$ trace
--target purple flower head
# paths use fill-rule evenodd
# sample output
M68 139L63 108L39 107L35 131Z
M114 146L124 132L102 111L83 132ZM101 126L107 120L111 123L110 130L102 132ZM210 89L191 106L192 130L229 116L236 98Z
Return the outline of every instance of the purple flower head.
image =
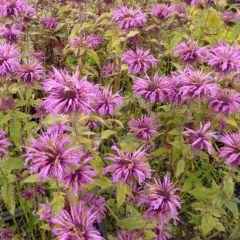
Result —
M14 235L10 229L6 228L0 228L0 239L3 240L12 240L14 236Z
M134 73L139 73L141 72L146 73L150 67L150 64L152 67L156 67L157 63L157 61L155 57L150 53L150 49L149 49L146 51L142 50L144 49L137 48L136 52L130 49L125 53L122 55L121 60L124 64L125 63L128 67L129 72Z
M83 34L82 37L76 37L71 43L70 41L70 46L76 48L83 47L93 49L97 49L97 47L101 44L103 40L102 35L98 34L91 34L89 35Z
M205 75L202 70L194 70L188 67L186 67L183 71L179 72L174 78L175 80L177 92L175 96L176 101L184 102L190 100L194 99L198 100L203 99L209 96L214 96L216 95L218 90L218 86L215 82L210 73Z
M27 151L26 156L25 163L30 165L29 169L31 173L38 173L39 179L43 179L50 178L56 179L62 182L63 175L69 172L71 166L78 166L79 162L78 155L75 148L67 148L66 145L71 144L71 140L58 131L48 133L50 132L42 133L38 139L30 139L30 147L27 147Z
M222 14L222 18L224 23L229 26L233 26L236 20L240 20L240 15L239 13L235 13L230 11L223 11Z
M104 239L100 234L98 230L94 227L94 223L96 220L96 213L93 213L91 209L88 209L84 207L84 203L80 202L79 204L75 205L71 205L69 211L65 210L63 210L52 219L54 226L52 230L52 233L57 236L57 240L81 240L85 239L92 240L104 240Z
M235 45L229 45L229 44L225 42L221 42L216 44L208 51L208 59L207 64L212 67L215 71L219 72L221 76L224 76L231 73L233 71L237 71L239 74L240 70L240 50L239 46Z
M129 8L125 6L122 6L117 9L113 10L113 15L112 20L117 22L120 28L123 29L130 29L134 28L141 27L144 25L147 20L147 14L143 13L140 9Z
M8 147L12 145L11 144L10 142L6 137L6 133L2 130L0 128L0 160L3 156L7 155L8 151L7 150Z
M147 141L151 140L152 137L157 134L157 130L158 126L157 121L155 116L151 116L143 115L142 116L139 120L132 118L129 123L129 126L133 135L142 140L146 140Z
M55 29L58 23L58 21L56 17L43 17L40 19L40 23L46 28L50 30Z
M118 235L117 233L118 240L143 240L143 238L142 237L138 237L137 234L137 232L135 231L131 231L122 230L118 231Z
M161 20L165 20L166 19L175 12L175 7L170 5L169 7L169 5L161 4L157 4L153 6L151 11L154 16Z
M225 134L220 140L224 145L224 147L221 147L220 150L220 157L222 157L226 159L226 164L228 164L230 166L234 166L239 167L240 165L240 134L239 132L237 133L233 133Z
M0 76L3 76L8 75L14 72L16 69L18 65L18 61L21 55L17 49L16 50L15 46L9 44L3 43L4 44L0 44Z
M33 19L36 14L36 9L33 7L28 5L25 10L25 15L23 19L26 23L27 22Z
M15 105L14 102L14 98L2 98L0 101L1 101L0 106L0 111L2 111L13 110Z
M218 139L215 132L209 132L210 124L210 122L208 122L204 124L200 123L200 127L199 130L196 131L192 129L187 128L185 129L187 130L182 133L187 135L187 142L192 145L191 146L193 151L200 150L204 150L208 152L210 154L213 150L213 148L210 142L212 138Z
M38 63L36 61L32 61L28 60L19 65L17 69L16 70L16 74L25 84L29 85L33 85L36 80L41 80L44 74L44 70L42 66Z
M40 204L41 210L40 208L39 220L42 221L50 221L51 219L52 212L52 208L50 204L48 202L44 204Z
M198 53L199 47L197 42L191 39L187 40L189 41L183 41L178 44L174 50L174 56L176 57L180 57L181 60L187 63L194 63L197 59L198 58L202 58L200 53L199 55Z
M168 175L166 175L162 181L158 178L159 179L154 179L154 183L152 184L147 184L147 189L146 196L144 196L143 204L147 204L148 208L144 215L148 217L152 217L156 218L163 224L167 224L170 219L174 219L174 221L178 220L178 209L182 207L181 206L179 196L175 193L180 189L176 188L175 188Z
M43 82L43 88L49 95L44 101L42 105L49 113L56 114L64 114L81 112L85 114L89 114L91 110L90 104L95 96L95 91L94 87L91 83L87 81L86 77L83 77L80 81L78 75L76 74L72 76L66 71L54 69L51 77Z
M93 104L93 107L95 111L100 112L98 113L102 116L105 115L109 115L113 116L115 113L115 109L117 106L119 107L123 106L123 103L122 98L118 92L114 94L112 92L110 88L108 87L107 87L102 90L102 91L99 89L95 91L95 100Z
M183 1L189 5L198 5L203 1L201 0L185 0Z
M32 57L33 57L41 61L44 60L44 52L42 51L36 51L32 53Z
M220 113L226 115L230 115L234 113L238 113L240 110L240 94L232 91L229 91L225 89L219 89L216 96L210 97L208 102L211 109L216 113Z
M119 71L119 69L114 63L110 61L109 64L105 65L101 68L101 74L105 77L112 76L114 73Z
M30 201L32 201L34 198L34 193L32 189L30 188L26 189L26 190L22 192L22 196L25 200Z
M36 197L39 197L45 195L45 190L44 186L40 185L38 185L37 187L36 185L35 191Z
M137 95L138 96L150 101L151 103L155 103L168 101L170 97L174 94L174 86L173 82L171 78L165 76L159 77L157 71L154 75L153 79L151 80L147 74L145 78L136 78L136 80L133 86L133 90Z
M158 225L158 226L153 229L155 230L153 230L156 235L157 236L153 239L156 240L166 240L170 238L170 235L168 234L168 230L166 226L167 225L162 224Z
M114 183L118 181L121 181L129 184L133 183L134 179L137 180L138 183L142 183L145 179L150 178L151 174L151 169L150 165L146 162L147 154L140 148L135 152L134 153L128 152L123 152L115 145L111 148L114 150L115 154L111 154L105 159L112 161L113 163L108 166L104 168L104 173L108 173L111 172L112 174L112 180Z
M2 0L0 4L0 15L3 17L8 17L15 16L17 17L21 15L22 14L26 13L27 10L29 6L25 1L21 0Z
M92 160L92 156L85 152L80 152L82 153L78 154L79 161L79 165L80 165L76 170L72 171L65 175L64 180L65 186L67 187L71 187L72 189L72 193L75 197L80 189L81 191L83 186L85 184L86 184L90 183L93 179L93 178L97 176L97 172L95 171L94 171L92 166L87 163L91 160Z
M9 26L4 26L0 27L0 36L2 36L8 43L12 43L16 42L19 37L21 33L21 29L20 31L19 26L20 25L14 24L13 25L8 27Z
M33 113L33 118L40 118L47 115L47 111L43 105L41 104L35 108L35 112L36 111L34 115Z
M97 222L100 222L105 218L106 214L106 208L107 204L104 198L95 195L91 192L89 192L83 200L83 201L85 204L87 206L92 209L93 212L96 213L96 218Z

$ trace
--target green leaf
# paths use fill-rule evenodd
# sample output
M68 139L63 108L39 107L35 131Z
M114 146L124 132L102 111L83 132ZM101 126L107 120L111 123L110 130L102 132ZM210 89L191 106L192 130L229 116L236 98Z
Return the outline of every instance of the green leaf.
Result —
M124 203L126 195L126 184L122 183L123 182L118 182L117 185L117 206L118 208Z
M131 229L139 229L145 226L146 222L142 218L138 217L136 218L128 218L121 220L118 221L118 226L122 227L120 228Z
M101 135L101 139L106 139L110 137L112 135L116 133L116 131L110 130L106 130L102 132Z
M24 168L24 160L20 158L8 157L6 158L2 161L0 165L1 165L2 170L6 172L10 172L12 170L16 169L20 169Z
M21 125L20 121L19 121L16 119L15 119L11 122L10 127L10 137L11 139L18 148L20 148L21 134Z
M239 213L238 208L238 206L236 202L231 201L226 203L226 207L230 210L234 217L235 218L237 218Z
M225 176L224 181L223 190L225 194L226 194L229 199L232 197L234 190L234 185L233 180L231 176Z
M220 223L218 218L214 217L211 215L209 214L207 214L203 216L201 224L201 227L203 235L205 236L213 230L214 228L218 230L219 231L225 231L225 230L224 226Z
M15 204L16 206L15 197L15 192L14 185L10 184L7 182L6 182L2 184L1 191L1 195L6 207L9 211L11 215L14 215L15 213Z
M39 181L38 178L38 174L33 174L31 175L21 182L24 183L34 183Z
M104 189L108 188L112 186L112 182L106 177L101 177L103 178L96 179L95 178L94 183L103 189Z
M176 177L178 177L184 172L185 166L185 161L182 159L178 161L176 169Z
M91 58L92 58L93 61L99 66L100 66L100 62L99 58L97 54L94 50L88 49L87 50L87 55Z
M58 212L63 208L65 203L64 196L62 195L57 195L55 192L55 195L51 203L52 209L54 213Z

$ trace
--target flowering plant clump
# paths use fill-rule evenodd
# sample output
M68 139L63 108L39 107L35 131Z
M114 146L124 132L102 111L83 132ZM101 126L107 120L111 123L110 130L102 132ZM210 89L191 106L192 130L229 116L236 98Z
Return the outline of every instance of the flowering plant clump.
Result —
M0 0L0 223L0 240L193 240L239 240L240 232L240 74L240 5L226 0L140 0L52 0Z

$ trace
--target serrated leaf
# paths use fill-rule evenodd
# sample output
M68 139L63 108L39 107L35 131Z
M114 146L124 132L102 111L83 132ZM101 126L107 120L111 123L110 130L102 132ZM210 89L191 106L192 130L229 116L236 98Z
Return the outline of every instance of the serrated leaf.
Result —
M184 172L185 166L185 161L182 159L178 161L176 169L176 177L178 177Z
M116 133L116 131L110 130L106 130L102 132L101 135L101 139L106 139L110 137L112 135Z

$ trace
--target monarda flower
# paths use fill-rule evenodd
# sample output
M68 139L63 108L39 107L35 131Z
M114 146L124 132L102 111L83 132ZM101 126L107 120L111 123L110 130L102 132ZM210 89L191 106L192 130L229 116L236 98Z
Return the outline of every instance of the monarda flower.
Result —
M72 239L77 240L85 240L83 239L92 240L103 240L105 239L101 236L99 231L94 227L94 224L96 220L96 213L93 213L91 209L86 209L88 208L84 207L84 203L81 202L76 205L71 205L69 211L65 210L65 209L55 216L51 221L54 225L52 229L52 233L56 236L57 240L68 240Z
M153 79L151 80L147 74L145 78L136 78L135 82L133 86L133 90L137 95L138 96L150 101L151 103L155 103L168 101L170 97L174 94L174 86L173 82L171 78L165 76L159 77L157 71L154 75Z
M87 207L91 208L94 213L96 213L96 218L97 222L100 222L105 218L106 214L106 208L107 204L105 199L99 196L95 195L91 192L89 192L82 200L85 204Z
M14 235L10 229L6 228L0 228L0 239L3 240L12 240L14 236Z
M98 112L101 116L105 115L109 115L113 116L115 113L115 111L116 107L120 107L124 105L123 104L122 98L118 92L114 94L112 92L109 87L107 87L102 90L98 89L95 92L95 99L93 105L94 110Z
M116 66L111 60L108 64L104 65L101 69L101 74L105 77L111 76L115 74L114 73L118 72L119 70L118 66Z
M151 169L150 165L146 162L147 154L140 148L135 152L134 153L128 152L122 152L117 146L113 146L112 149L115 153L116 154L111 154L105 159L114 162L108 166L104 168L104 173L108 173L111 172L112 174L112 180L114 183L120 181L124 182L125 183L132 184L135 179L138 183L142 183L145 179L150 178L151 174Z
M40 208L42 209L40 209L39 218L40 221L50 221L51 219L52 211L52 207L48 202L44 204L40 204Z
M147 20L147 14L143 13L140 9L129 8L125 6L122 6L117 9L113 10L113 15L112 20L118 23L119 27L124 30L125 29L130 29L134 28L141 27L144 25Z
M166 240L170 238L170 235L168 234L168 230L166 226L167 225L161 224L159 225L153 229L153 230L156 235L157 236L153 239L156 240Z
M233 91L231 91L224 89L219 89L216 95L212 97L209 98L208 103L211 109L216 113L220 113L224 115L230 115L234 113L238 113L240 110L240 94Z
M40 19L40 23L46 28L50 30L55 29L58 23L58 21L56 17L43 17Z
M223 11L222 14L222 18L224 23L228 26L233 26L237 20L240 20L240 14L238 13L233 12L229 11Z
M0 15L3 17L8 17L15 16L17 17L23 14L28 10L29 6L25 1L21 0L2 0L0 4Z
M86 77L83 77L80 81L78 75L76 74L72 76L68 72L61 70L54 69L52 74L49 79L43 81L43 89L50 95L43 101L42 105L46 110L48 112L54 114L59 114L80 113L89 114L91 110L90 104L95 96L95 90L92 84L87 81Z
M41 80L44 74L44 70L40 63L35 62L37 61L32 61L28 60L19 65L17 69L16 70L16 74L24 83L29 85L33 85L36 80Z
M200 127L199 130L196 131L192 129L187 128L185 129L187 130L182 133L187 135L187 141L191 146L193 151L200 150L204 150L208 152L210 155L213 150L213 148L210 142L211 142L212 138L218 139L215 132L210 132L209 129L211 124L209 123L211 122L208 122L204 124L200 123Z
M137 232L135 231L120 230L117 234L118 240L143 240L143 238L138 236L137 237Z
M155 116L150 116L144 115L138 120L137 120L133 118L130 120L129 125L130 129L134 136L142 140L144 140L149 141L153 136L157 134L157 130L158 126L157 121Z
M19 59L21 55L17 49L16 50L15 46L9 44L3 43L4 44L0 44L0 76L5 76L10 74L14 72L16 69L17 68Z
M31 138L30 143L30 147L26 147L27 149L25 163L30 165L29 169L31 173L38 173L38 178L42 180L48 178L56 179L62 182L63 178L63 175L69 173L71 166L79 166L79 160L78 155L75 148L67 148L67 144L71 144L71 140L58 131L54 132L46 132L41 134L38 139Z
M199 48L198 43L195 41L191 39L187 40L189 41L183 41L178 44L174 50L174 56L176 57L180 57L181 60L187 63L193 63L200 57L201 59L201 55L199 53L198 55Z
M177 92L175 98L178 98L181 102L193 100L192 99L200 100L210 96L214 96L216 95L218 90L218 86L215 82L210 73L209 74L205 74L202 70L194 70L188 67L186 67L183 71L179 72L173 79L175 80L175 86L177 90Z
M160 20L164 20L168 18L170 16L175 12L175 7L170 5L162 4L157 4L152 7L151 11L153 15L154 16Z
M157 61L155 57L150 53L150 49L146 51L145 51L142 49L138 48L134 53L134 51L130 49L125 53L122 55L121 60L124 64L125 63L128 67L129 72L134 73L146 73L150 67L150 66L154 67L157 65Z
M8 151L7 150L8 147L12 145L11 144L10 142L6 137L6 133L2 130L0 128L0 159L4 158L2 157L6 155L7 155Z
M176 188L175 188L168 175L166 175L163 180L159 179L160 178L154 179L154 184L147 184L146 189L146 194L143 198L143 201L144 205L148 206L148 208L144 214L147 217L154 217L154 218L158 219L161 224L167 224L171 218L175 221L178 220L178 211L181 207L179 196L175 193L180 189Z
M189 5L198 5L203 1L201 0L185 0L183 1Z
M13 26L4 26L0 27L0 36L2 36L8 43L12 43L16 42L19 37L21 33L21 30L19 29L19 25L15 24L11 25Z
M80 190L82 190L83 186L84 185L89 183L92 182L93 178L97 176L97 172L95 171L94 170L92 166L87 163L91 160L92 160L92 157L88 154L85 152L81 152L78 157L79 159L79 166L76 170L72 171L65 175L64 179L64 183L66 187L71 187L72 189L72 193L75 197L79 191Z
M13 110L15 105L14 104L14 98L4 98L0 99L0 111L2 111Z
M208 59L207 64L212 67L215 71L220 73L221 77L231 73L233 71L240 72L240 47L236 45L229 45L229 44L225 42L221 42L216 44L210 49L209 50L207 54Z
M74 40L69 43L70 46L74 48L78 48L82 47L86 48L95 49L101 44L103 40L102 35L98 34L92 34L88 35L84 34L83 35L82 37L78 37L74 38Z
M238 131L237 133L233 133L225 134L220 140L224 145L224 146L220 148L220 157L222 157L226 159L226 164L228 164L230 166L239 167L240 165L240 134Z

